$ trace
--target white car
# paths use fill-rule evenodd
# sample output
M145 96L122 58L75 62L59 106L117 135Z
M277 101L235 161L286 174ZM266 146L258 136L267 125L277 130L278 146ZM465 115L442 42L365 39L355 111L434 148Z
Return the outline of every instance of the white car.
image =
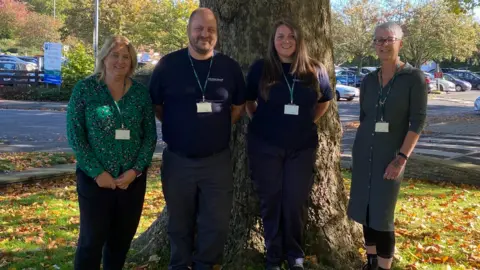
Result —
M352 101L355 97L359 97L360 95L359 89L357 88L337 83L336 86L336 93L337 101L338 101L342 98L347 100L348 101Z
M475 100L474 105L474 109L475 111L480 113L480 97L479 97Z

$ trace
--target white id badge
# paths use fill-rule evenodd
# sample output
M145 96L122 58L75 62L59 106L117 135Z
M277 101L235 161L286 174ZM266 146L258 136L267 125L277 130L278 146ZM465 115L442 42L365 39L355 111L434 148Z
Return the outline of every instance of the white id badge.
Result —
M212 111L212 103L208 102L200 102L198 103L197 104L197 113L211 113Z
M389 131L389 123L387 122L377 122L375 126L375 132L388 133Z
M289 115L298 115L299 113L299 109L298 105L290 104L286 104L284 108L284 114Z
M124 129L118 129L116 130L115 131L115 139L118 140L130 140L130 130Z

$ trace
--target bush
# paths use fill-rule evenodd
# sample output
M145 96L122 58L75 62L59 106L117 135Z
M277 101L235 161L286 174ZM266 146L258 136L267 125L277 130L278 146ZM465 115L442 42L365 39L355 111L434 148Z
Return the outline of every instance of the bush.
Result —
M0 87L0 99L13 100L19 100L42 101L68 101L72 92L72 88L46 88L42 86L34 87L24 87Z
M79 43L80 44L75 45L71 50L66 53L67 62L62 68L62 88L71 89L78 81L83 79L93 73L94 69L95 60L92 53L87 50L83 44Z

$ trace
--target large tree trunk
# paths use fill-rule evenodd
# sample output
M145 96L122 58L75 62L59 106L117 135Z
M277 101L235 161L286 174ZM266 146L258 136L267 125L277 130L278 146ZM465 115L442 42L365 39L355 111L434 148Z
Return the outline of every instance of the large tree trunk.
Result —
M285 17L296 21L302 28L313 57L324 63L330 71L330 75L334 78L333 67L333 51L330 24L330 1L324 0L200 0L201 6L209 7L217 14L219 21L219 50L239 61L244 70L256 59L262 57L266 51L270 30L275 20ZM322 265L337 269L351 269L358 266L360 258L357 250L361 242L361 231L346 216L346 207L347 199L340 170L341 127L336 103L332 103L331 107L318 125L319 143L316 165L316 177L309 202L308 218L306 238L306 254L312 257ZM245 269L254 262L262 263L264 250L261 221L259 215L258 201L249 178L245 138L248 121L246 117L233 128L232 143L234 165L234 203L231 222L231 232L225 248L224 269ZM163 260L168 260L168 241L165 232L166 213L164 211L153 225L134 242L133 246L138 252L139 259L147 259L153 255L158 255Z

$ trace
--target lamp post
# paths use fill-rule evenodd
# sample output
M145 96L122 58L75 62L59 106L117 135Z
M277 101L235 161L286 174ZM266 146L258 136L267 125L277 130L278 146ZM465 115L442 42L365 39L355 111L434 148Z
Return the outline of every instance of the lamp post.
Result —
M95 7L94 26L94 30L93 45L95 61L97 59L98 45L98 31L99 9L99 0L94 0L95 2Z

